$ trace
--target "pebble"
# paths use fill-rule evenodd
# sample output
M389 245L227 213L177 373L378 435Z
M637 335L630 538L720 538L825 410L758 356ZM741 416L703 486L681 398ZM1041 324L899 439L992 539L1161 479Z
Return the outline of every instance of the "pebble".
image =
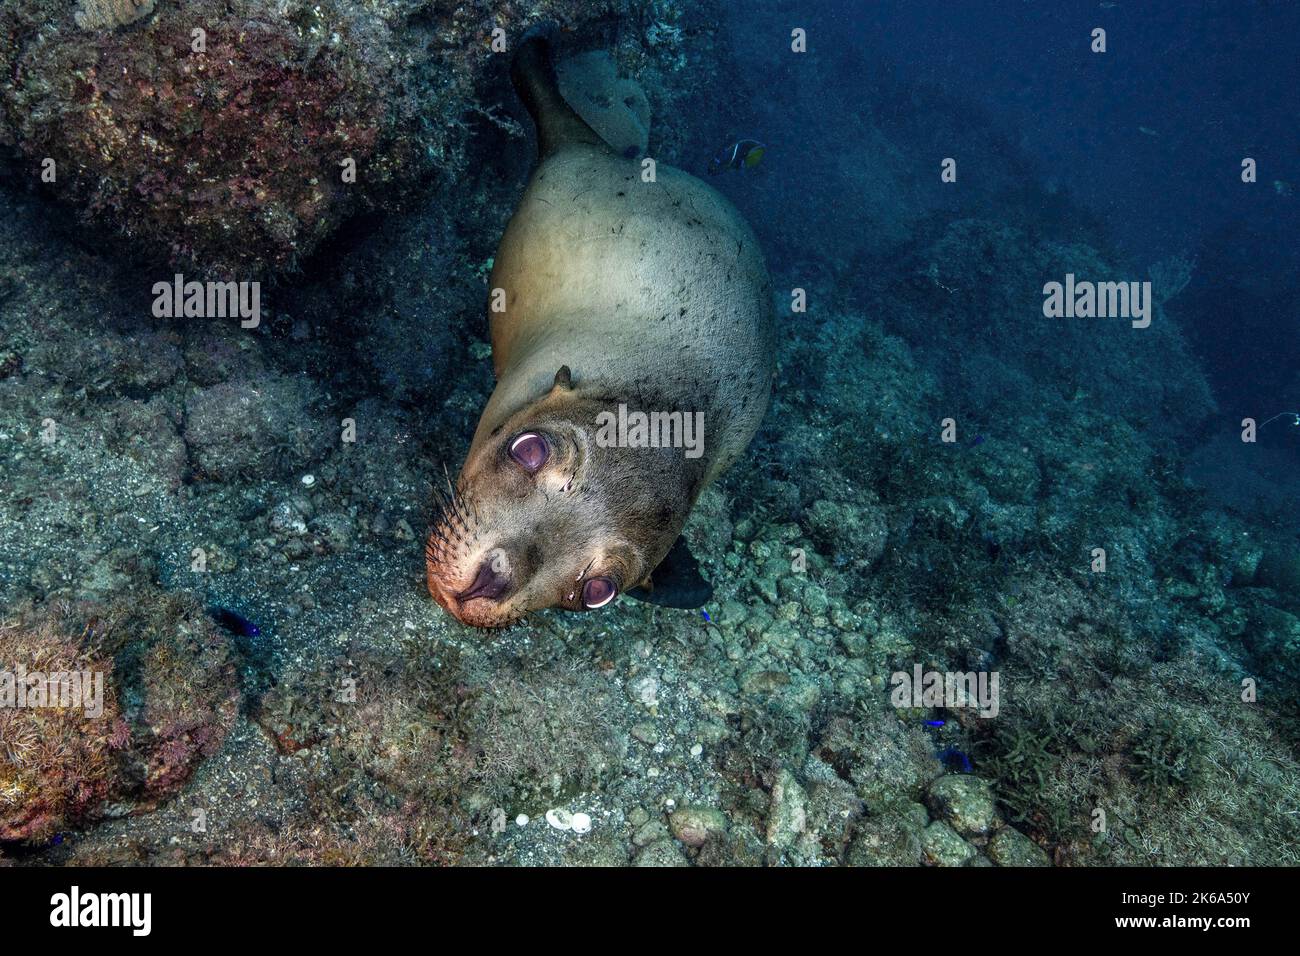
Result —
M964 865L976 851L972 846L964 841L956 831L940 820L935 820L927 826L921 835L921 847L924 858L933 865L943 867L954 867Z
M659 731L653 724L644 722L634 725L631 729L631 733L634 738L646 744L653 745L659 741Z
M687 806L673 812L670 817L670 825L673 835L684 844L691 847L700 847L711 837L724 832L727 827L726 817L719 810L709 807Z
M634 864L639 867L682 867L691 865L679 847L672 839L663 839L647 845L635 857Z
M935 815L963 835L981 835L989 832L996 819L995 798L987 781L963 773L941 777L932 783L929 789L927 801Z
M989 841L988 853L992 861L1002 866L1022 867L1029 866L1051 866L1051 861L1047 853L1027 836L1010 827L1004 827Z
M661 820L652 819L636 830L631 840L635 846L643 847L664 839L670 835L668 829Z
M782 769L772 790L770 811L766 836L768 844L780 850L785 850L792 846L807 824L806 793L790 771Z
M646 674L632 680L628 685L628 696L634 702L647 707L654 706L657 702L657 696L660 685L658 677L653 674Z

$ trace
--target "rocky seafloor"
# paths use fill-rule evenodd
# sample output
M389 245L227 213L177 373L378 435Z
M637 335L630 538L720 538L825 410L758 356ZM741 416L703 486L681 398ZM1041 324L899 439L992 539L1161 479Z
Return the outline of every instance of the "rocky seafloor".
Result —
M702 614L621 600L600 614L541 613L502 633L475 632L446 615L425 592L422 544L434 486L456 471L492 382L484 312L487 263L528 167L528 143L508 108L457 141L456 181L393 203L341 207L329 232L196 234L235 260L251 251L281 266L255 331L228 320L153 318L148 290L168 269L129 234L170 224L133 200L100 215L80 192L66 214L17 181L31 159L18 151L0 208L0 667L104 672L105 712L93 721L65 709L0 710L0 863L143 864L1051 865L1296 864L1300 838L1296 673L1300 667L1300 542L1289 514L1218 504L1183 474L1193 439L1221 414L1178 329L1180 281L1167 282L1152 328L1044 321L1038 292L1045 278L1130 270L1058 195L992 171L955 202L929 187L927 143L960 128L970 162L1006 171L1008 148L991 129L920 89L898 93L885 79L818 142L816 188L792 190L801 169L774 156L763 177L722 183L761 235L777 290L805 288L811 308L792 316L782 294L778 383L767 421L747 456L700 500L686 534L716 592ZM760 57L649 3L645 21L616 40L656 112L694 116L694 129L655 120L650 151L692 169L722 112L711 78ZM919 665L926 671L998 673L999 714L985 718L969 707L894 707L890 679ZM845 194L856 198L863 219L830 225ZM845 140L870 151L869 164L838 160ZM203 248L172 249L180 269ZM464 81L476 97L501 79ZM821 97L812 80L789 97Z

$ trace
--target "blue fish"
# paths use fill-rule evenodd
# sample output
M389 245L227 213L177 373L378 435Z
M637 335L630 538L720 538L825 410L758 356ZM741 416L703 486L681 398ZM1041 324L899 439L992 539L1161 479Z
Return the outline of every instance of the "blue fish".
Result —
M727 169L753 169L761 162L767 147L758 141L750 139L741 139L723 148L712 160L708 169L709 175L715 175Z
M219 625L234 634L244 637L257 637L261 635L261 630L256 624L234 611L221 606L214 605L208 608L208 612Z
M955 747L949 746L940 751L937 756L947 769L964 773L971 773L973 769L971 762L966 754Z

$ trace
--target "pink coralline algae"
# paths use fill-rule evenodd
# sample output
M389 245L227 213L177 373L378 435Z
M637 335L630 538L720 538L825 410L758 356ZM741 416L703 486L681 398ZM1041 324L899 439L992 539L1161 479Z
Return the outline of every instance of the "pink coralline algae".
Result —
M240 697L236 668L224 635L192 598L152 590L126 601L105 605L74 603L22 608L0 624L0 691L8 686L3 675L98 675L83 686L100 689L59 700L0 696L0 841L43 842L59 831L89 825L116 807L116 812L146 812L176 794L202 762L221 746L237 715Z
M108 228L108 242L125 235L133 248L199 273L225 278L269 276L292 270L350 215L400 207L416 191L451 183L464 168L469 129L463 117L477 102L476 83L500 66L487 41L496 26L520 33L543 15L571 26L629 3L562 0L538 3L358 2L275 0L195 0L159 7L151 16L123 28L79 29L67 0L14 0L0 14L0 144L16 146L36 186Z

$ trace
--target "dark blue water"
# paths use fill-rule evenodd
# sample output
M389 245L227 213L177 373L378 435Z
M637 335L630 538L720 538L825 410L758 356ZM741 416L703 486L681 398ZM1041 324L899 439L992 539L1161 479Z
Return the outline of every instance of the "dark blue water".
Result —
M742 68L716 104L712 122L739 134L774 139L766 177L731 195L772 237L776 273L805 274L836 254L865 272L886 273L917 231L912 224L889 236L898 206L929 205L939 217L983 216L1022 223L1058 239L1100 246L1141 276L1153 264L1177 255L1195 263L1191 282L1167 309L1201 364L1219 406L1217 418L1202 422L1202 437L1300 407L1300 131L1299 4L1259 2L985 2L930 4L889 0L867 4L840 2L805 6L793 13L736 9L728 34ZM1290 453L1300 449L1300 431L1274 425L1261 432L1260 443ZM958 188L939 183L939 162L950 155L959 162ZM794 26L808 30L807 56L790 56L787 37ZM892 152L883 155L871 131L886 130ZM1256 182L1242 182L1242 161L1255 160ZM1092 51L1094 28L1105 29L1106 52ZM852 271L839 287L852 299Z

